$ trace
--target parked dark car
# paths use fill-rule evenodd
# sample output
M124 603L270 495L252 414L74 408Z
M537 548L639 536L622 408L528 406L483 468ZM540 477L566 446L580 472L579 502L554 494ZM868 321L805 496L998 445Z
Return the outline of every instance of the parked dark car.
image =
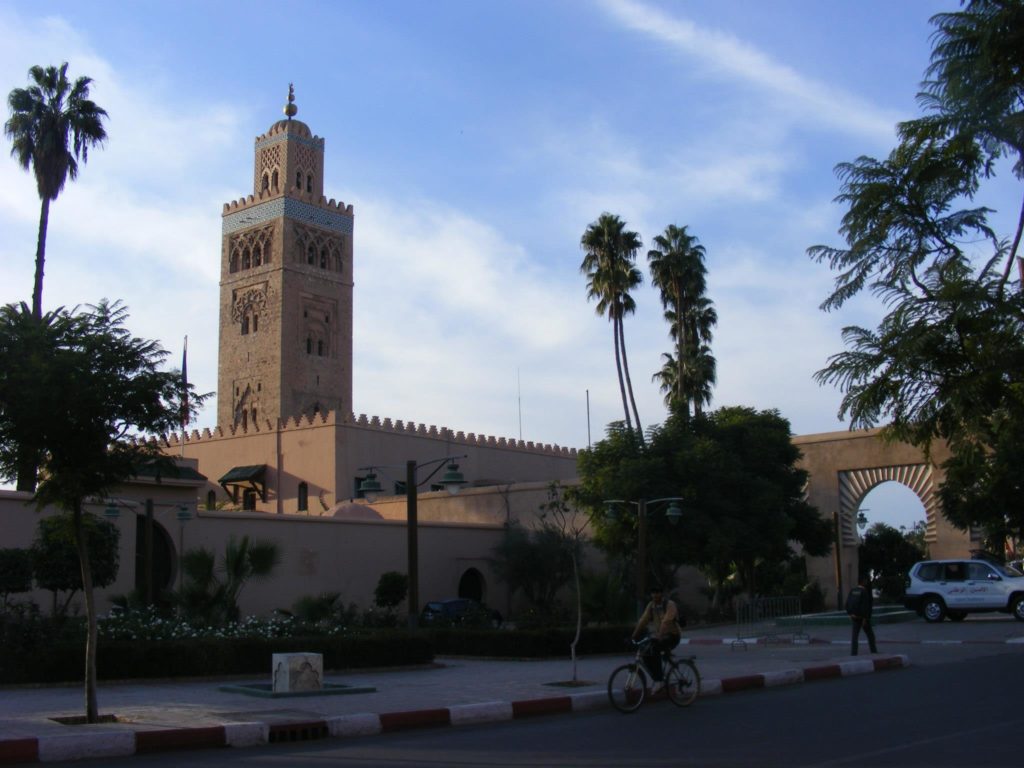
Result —
M500 613L474 600L466 598L455 598L445 600L428 602L421 613L419 621L422 626L442 626L500 627L503 620Z

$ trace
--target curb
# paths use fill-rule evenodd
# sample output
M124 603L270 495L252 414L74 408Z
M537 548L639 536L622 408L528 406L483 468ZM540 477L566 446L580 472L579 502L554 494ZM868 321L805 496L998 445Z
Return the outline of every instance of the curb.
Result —
M310 721L285 723L235 722L215 726L131 731L97 731L62 735L0 740L0 764L17 764L105 757L117 757L166 751L224 747L245 747L273 743L285 743L332 737L345 738L416 729L470 725L600 709L610 706L604 690L555 697L508 702L495 701L392 713L346 715ZM899 669L911 665L905 654L859 659L802 668L702 681L701 697L705 697Z

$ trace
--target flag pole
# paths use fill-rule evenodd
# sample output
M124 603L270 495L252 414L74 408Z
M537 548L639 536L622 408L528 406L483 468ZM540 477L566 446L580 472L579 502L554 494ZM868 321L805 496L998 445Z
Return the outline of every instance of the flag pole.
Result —
M182 369L181 420L181 437L180 441L181 449L181 457L184 458L185 452L185 447L186 429L189 422L188 386L187 369L187 335L185 335L183 348Z

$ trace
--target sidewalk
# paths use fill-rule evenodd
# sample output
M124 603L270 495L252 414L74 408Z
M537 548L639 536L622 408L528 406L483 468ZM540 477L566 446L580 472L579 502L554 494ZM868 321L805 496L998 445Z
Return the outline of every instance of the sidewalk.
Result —
M51 718L83 715L82 686L0 689L0 763L22 763L118 756L171 749L253 745L314 738L368 735L415 727L457 725L609 707L605 686L610 671L628 658L622 654L581 659L577 665L577 683L571 686L572 666L569 660L516 661L443 658L426 667L327 674L325 682L375 690L371 692L291 698L263 698L221 690L220 685L269 682L269 664L266 679L101 683L98 694L101 714L117 715L117 722L92 725L62 725ZM702 697L767 687L902 668L910 663L906 655L885 652L871 656L849 657L847 632L815 627L809 642L786 640L735 647L722 629L688 633L687 643L676 649L676 656L694 655L702 677Z

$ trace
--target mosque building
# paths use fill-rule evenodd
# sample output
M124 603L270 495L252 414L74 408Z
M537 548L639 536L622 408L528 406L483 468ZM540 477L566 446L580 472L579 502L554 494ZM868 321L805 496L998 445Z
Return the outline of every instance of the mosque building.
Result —
M217 427L170 437L168 453L198 461L198 469L209 481L200 496L200 508L230 508L267 513L336 516L367 513L354 508L367 478L382 483L381 495L403 497L409 461L427 464L455 456L442 470L460 471L468 489L573 480L576 476L576 451L567 448L461 432L445 427L353 414L353 321L355 212L353 206L324 196L325 141L297 118L293 91L290 87L285 116L255 140L252 194L223 206L222 221L217 409ZM457 504L460 520L473 515L468 497ZM400 504L384 504L388 516L405 516Z

